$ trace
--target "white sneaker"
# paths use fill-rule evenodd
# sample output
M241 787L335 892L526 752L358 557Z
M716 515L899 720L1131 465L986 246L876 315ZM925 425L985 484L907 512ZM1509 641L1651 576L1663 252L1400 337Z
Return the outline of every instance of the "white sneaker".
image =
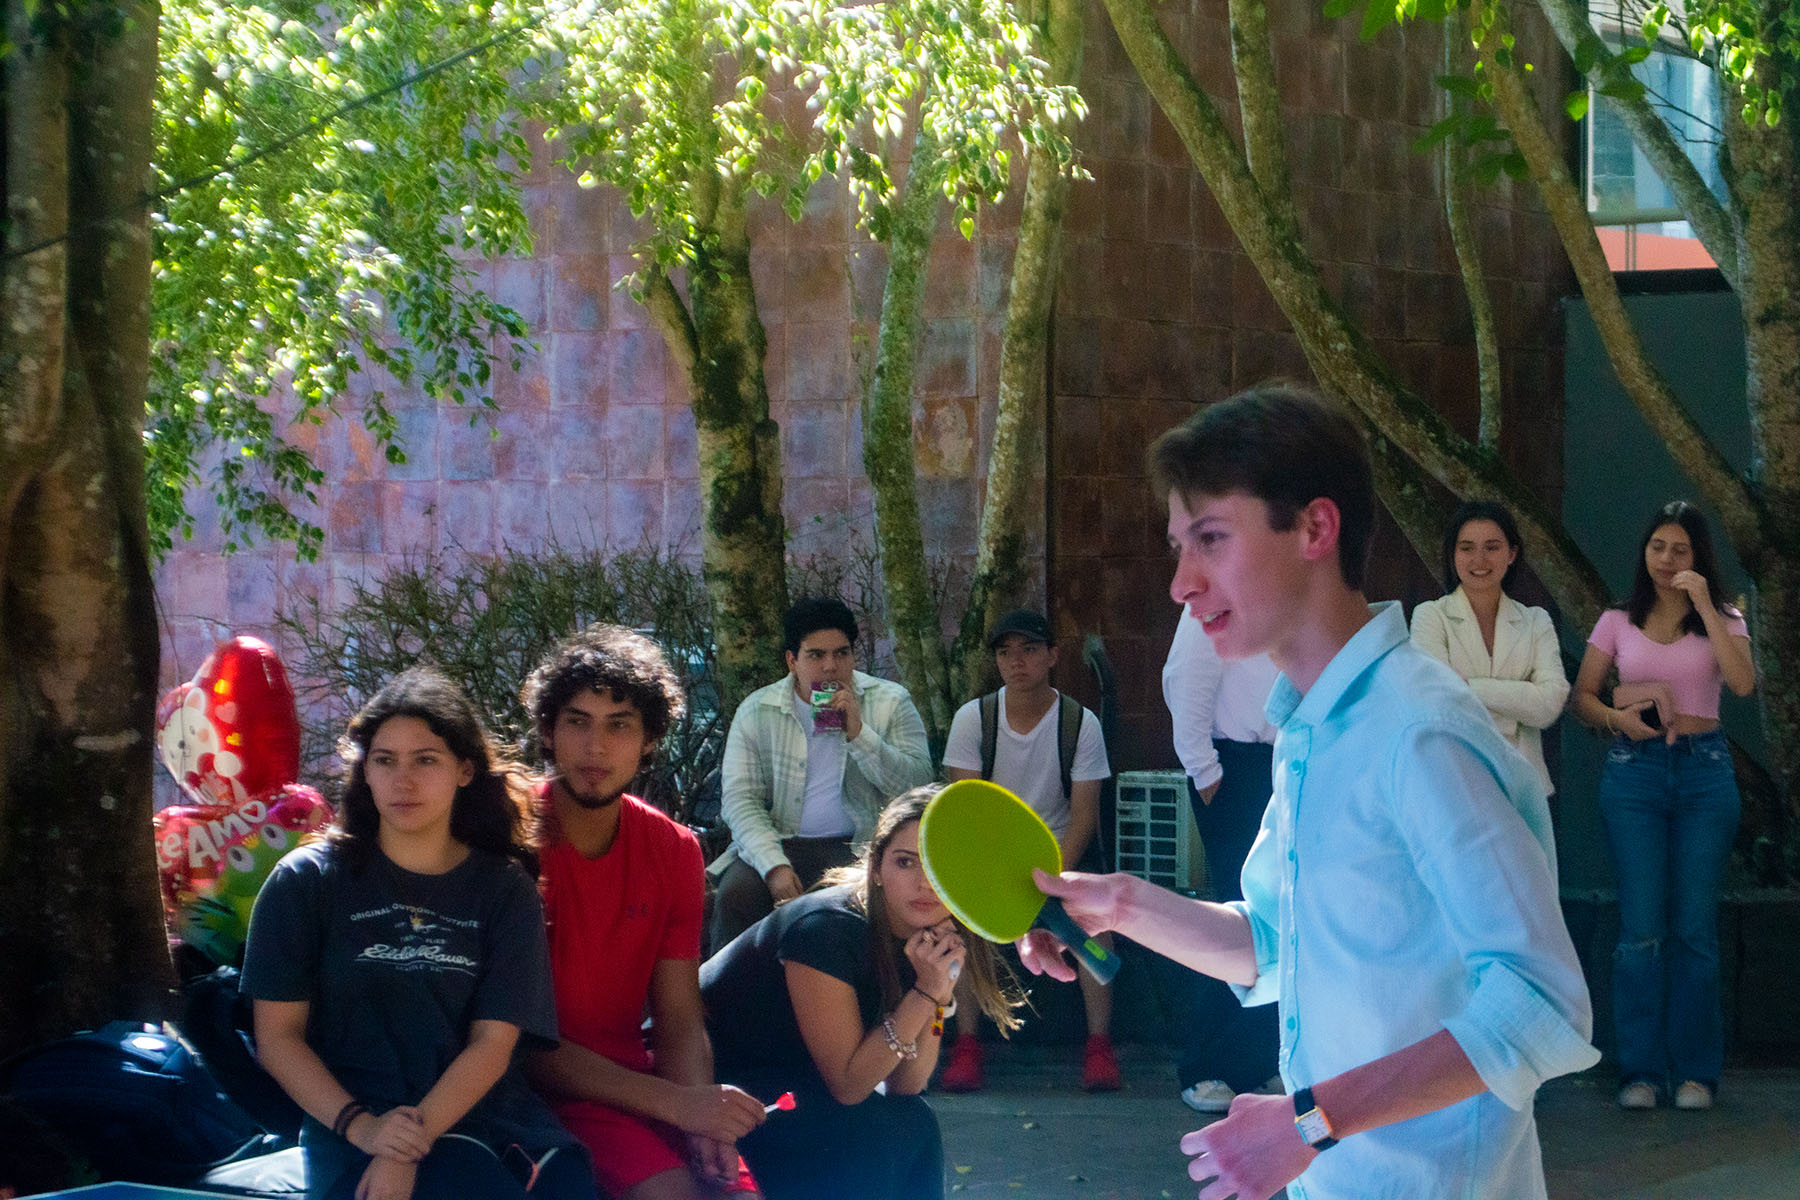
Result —
M1194 1111L1205 1114L1220 1114L1228 1112L1236 1093L1221 1080L1205 1080L1185 1089L1180 1094L1181 1100Z
M1655 1087L1648 1082L1638 1081L1624 1085L1618 1093L1617 1102L1622 1109L1635 1110L1644 1110L1653 1109L1657 1106L1658 1098Z
M1674 1105L1677 1109L1692 1110L1703 1110L1713 1107L1714 1098L1711 1089L1701 1083L1694 1081L1685 1081L1677 1088L1674 1099Z

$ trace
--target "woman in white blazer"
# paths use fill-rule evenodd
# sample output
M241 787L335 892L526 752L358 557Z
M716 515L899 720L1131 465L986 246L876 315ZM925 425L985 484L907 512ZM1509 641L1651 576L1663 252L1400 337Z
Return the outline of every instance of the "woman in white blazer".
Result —
M1513 517L1503 505L1476 500L1459 506L1448 525L1443 547L1445 579L1456 586L1443 598L1418 604L1411 619L1412 644L1451 667L1468 682L1505 737L1517 747L1534 768L1548 791L1555 791L1542 752L1540 730L1555 722L1562 712L1570 690L1551 617L1543 608L1524 606L1507 594L1522 561L1523 547Z

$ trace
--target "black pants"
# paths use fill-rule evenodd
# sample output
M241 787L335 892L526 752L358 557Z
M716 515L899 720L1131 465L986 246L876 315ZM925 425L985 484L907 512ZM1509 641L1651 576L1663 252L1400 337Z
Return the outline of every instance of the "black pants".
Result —
M1272 1003L1245 1008L1223 982L1169 963L1174 970L1165 974L1166 993L1171 999L1178 1076L1183 1089L1203 1080L1219 1079L1237 1092L1255 1088L1275 1074L1279 1042L1278 1006ZM1189 780L1190 801L1206 851L1208 871L1215 900L1241 900L1241 868L1260 827L1271 793L1272 745L1214 740L1224 775L1211 803L1205 805Z
M455 1136L441 1138L419 1164L412 1200L597 1200L596 1186L584 1152L561 1148L543 1160L536 1175L532 1177L530 1157L519 1152L514 1161L504 1160L486 1146ZM329 1188L314 1186L310 1176L314 1164L308 1159L309 1197L323 1197L327 1200L351 1200L370 1159L360 1153Z
M740 858L733 861L720 877L715 895L707 949L708 955L715 953L773 910L773 898L761 875ZM854 846L849 838L790 837L782 840L782 847L803 888L811 888L830 868L849 865L855 861Z
M857 1105L842 1105L823 1092L797 1094L796 1109L774 1115L737 1144L767 1200L942 1200L945 1195L943 1150L937 1117L922 1096L888 1096L875 1093ZM774 1093L775 1083L756 1091L752 1081L732 1080L755 1094Z

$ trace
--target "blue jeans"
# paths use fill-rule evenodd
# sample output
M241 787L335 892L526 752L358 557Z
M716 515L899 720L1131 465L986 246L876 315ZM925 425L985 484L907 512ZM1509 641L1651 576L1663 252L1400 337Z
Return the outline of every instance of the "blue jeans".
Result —
M1738 827L1740 801L1729 749L1723 733L1680 736L1672 747L1660 737L1637 743L1619 736L1609 751L1597 795L1618 885L1621 928L1612 985L1618 1056L1625 1081L1646 1081L1665 1088L1670 1081L1695 1080L1715 1087L1723 1065L1723 1033L1720 1001L1717 908L1723 870Z

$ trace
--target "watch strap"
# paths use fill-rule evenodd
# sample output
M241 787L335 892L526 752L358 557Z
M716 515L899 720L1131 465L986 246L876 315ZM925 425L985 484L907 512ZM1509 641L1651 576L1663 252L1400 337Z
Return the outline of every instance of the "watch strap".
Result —
M1310 1087L1301 1087L1293 1095L1296 1128L1301 1137L1318 1152L1322 1152L1337 1144L1337 1139L1332 1135L1329 1118L1317 1107Z

